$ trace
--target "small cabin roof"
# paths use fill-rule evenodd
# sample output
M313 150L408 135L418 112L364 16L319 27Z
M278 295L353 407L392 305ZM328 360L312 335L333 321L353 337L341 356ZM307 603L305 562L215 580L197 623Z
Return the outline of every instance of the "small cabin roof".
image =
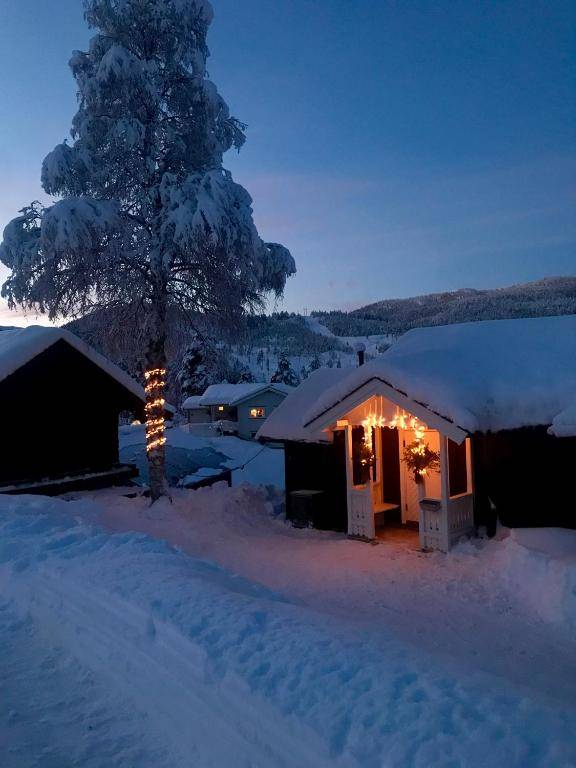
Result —
M327 419L334 421L350 410L350 402L366 393L381 393L407 410L412 406L419 411L417 416L426 422L426 413L449 434L494 431L535 426L549 426L551 433L560 436L576 435L576 315L553 317L484 321L410 330L379 357L358 368L340 369L319 369L277 408L258 432L258 437L280 440L322 441Z
M497 431L534 426L548 426L576 401L576 316L568 316L486 321L416 329L405 334L381 356L354 370L343 381L335 383L309 404L303 416L304 423L312 425L325 413L370 381L379 381L446 420L469 432Z
M219 384L215 384L208 387L200 398L199 405L203 407L220 405L235 406L245 401L268 391L273 391L278 393L285 397L294 389L285 384L273 383L242 383L232 384L225 382Z
M183 410L188 410L199 409L203 407L200 402L203 396L200 395L194 395L196 396L191 396L185 399L182 405Z
M310 429L304 426L302 416L311 405L332 385L346 378L354 368L319 368L311 373L300 385L291 392L277 408L273 411L259 430L256 437L272 440L303 441L308 442L323 442L328 441L328 436L321 430Z
M39 326L31 326L23 328L0 330L0 381L2 381L59 341L64 341L87 358L140 400L145 402L145 393L143 387L119 367L100 354L74 334L63 328Z

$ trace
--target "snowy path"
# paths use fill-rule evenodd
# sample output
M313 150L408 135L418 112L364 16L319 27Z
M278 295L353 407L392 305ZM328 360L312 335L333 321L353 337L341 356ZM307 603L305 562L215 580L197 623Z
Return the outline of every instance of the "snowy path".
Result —
M58 642L53 625L55 620L40 623L29 615L19 616L17 604L3 604L0 608L0 658L0 751L2 768L20 768L37 765L47 768L63 768L74 765L96 768L107 763L128 768L135 765L153 768L170 765L166 752L151 735L153 723L146 712L137 713L120 687L112 693L109 686L114 682L97 676L72 655L69 647ZM130 738L131 733L139 733L139 739Z
M3 768L143 766L259 768L326 766L422 768L430 766L560 768L576 765L576 711L560 695L509 683L509 679L475 671L402 638L399 624L390 631L382 617L396 615L386 595L376 609L374 626L367 632L371 592L362 610L357 604L350 620L337 609L335 594L346 582L331 584L334 568L315 584L318 595L313 602L312 569L298 574L302 559L320 553L316 579L329 557L350 576L377 579L369 555L348 560L337 536L295 532L271 518L254 492L218 490L179 495L174 505L148 510L140 500L119 499L106 493L71 503L30 497L0 499L0 586L2 597L0 652L4 658L0 728ZM74 517L117 527L141 527L159 535L163 526L187 549L207 550L211 540L215 560L232 559L234 547L245 571L260 567L260 582L285 582L280 593L211 563L172 550L160 541L132 533L108 534L75 522ZM455 615L445 629L444 642L454 644ZM397 572L411 562L412 554L398 554ZM549 689L562 683L548 666ZM471 589L454 607L459 611L473 595ZM288 573L301 585L288 590ZM493 622L494 606L489 604L487 620ZM347 598L360 595L355 585Z
M383 631L441 657L446 664L460 663L470 675L482 670L502 679L504 686L510 682L569 704L576 704L576 625L566 628L550 621L557 607L549 604L553 595L542 595L544 617L535 614L531 603L515 599L516 585L505 589L506 555L495 546L493 556L483 558L470 547L448 557L440 553L425 554L396 543L373 546L351 541L336 533L296 530L272 518L257 495L216 489L191 495L184 509L176 504L156 519L143 515L136 504L110 505L101 520L113 530L139 530L173 543L192 555L207 558L312 610L339 618L361 638L370 635L376 644ZM520 574L528 580L538 561L531 557Z

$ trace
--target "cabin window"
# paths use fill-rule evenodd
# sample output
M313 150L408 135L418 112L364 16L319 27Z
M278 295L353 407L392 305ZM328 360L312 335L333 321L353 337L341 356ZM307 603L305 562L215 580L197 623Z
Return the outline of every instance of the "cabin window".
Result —
M370 465L366 460L366 447L364 441L364 428L361 426L354 426L352 429L352 456L353 486L363 485L369 482L370 475Z
M218 406L218 411L220 412L224 412L225 408L225 406L221 405Z
M452 440L448 440L448 463L449 485L449 494L451 497L466 493L468 489L467 466L467 456L466 439L459 445Z
M265 408L263 407L253 407L252 409L251 407L249 414L250 414L250 418L255 419L261 419L265 418Z

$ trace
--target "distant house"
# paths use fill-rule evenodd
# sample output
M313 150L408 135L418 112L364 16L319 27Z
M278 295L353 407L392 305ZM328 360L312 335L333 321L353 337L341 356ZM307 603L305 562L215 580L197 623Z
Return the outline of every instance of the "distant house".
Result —
M202 396L198 395L196 396L191 396L183 401L182 408L187 418L188 423L194 424L201 423L206 423L211 421L211 413L210 408L202 406L200 403Z
M355 369L318 370L279 406L259 432L258 437L285 443L287 516L322 527L348 531L348 535L368 540L387 535L394 526L418 528L421 547L446 551L460 538L482 525L494 531L497 517L506 526L553 526L576 527L576 514L569 481L576 461L576 316L490 321L413 330L404 335L382 356Z
M0 401L3 405L2 426L3 449L0 455L0 492L59 492L66 489L104 485L123 480L133 475L133 467L119 464L118 427L120 413L129 412L139 418L143 418L145 394L142 387L124 372L67 330L34 326L25 329L0 330Z
M182 407L187 414L189 423L223 422L228 430L248 439L254 438L258 430L270 415L293 389L285 384L249 383L230 384L225 382L209 386L203 395L191 397L185 400Z

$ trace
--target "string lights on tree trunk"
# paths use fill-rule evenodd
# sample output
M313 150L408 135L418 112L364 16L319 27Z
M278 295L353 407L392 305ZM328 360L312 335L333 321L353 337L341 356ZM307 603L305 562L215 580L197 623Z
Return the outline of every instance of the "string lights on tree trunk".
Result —
M165 400L162 395L166 385L165 377L166 373L166 368L155 368L145 372L145 382L146 403L145 407L146 421L146 448L148 453L155 451L166 443L164 410Z

